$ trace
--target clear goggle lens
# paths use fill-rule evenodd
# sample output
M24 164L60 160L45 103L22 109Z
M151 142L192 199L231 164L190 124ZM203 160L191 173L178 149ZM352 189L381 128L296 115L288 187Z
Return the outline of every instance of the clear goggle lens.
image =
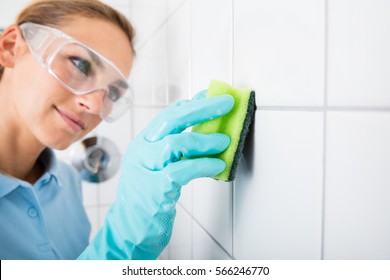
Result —
M56 79L66 88L75 94L81 95L91 93L97 91L105 91L101 101L102 107L101 111L99 115L106 121L113 121L120 117L131 106L133 99L133 95L130 87L127 82L125 77L113 63L92 49L56 29L31 23L25 23L20 26L30 50L38 61L46 67L51 75Z

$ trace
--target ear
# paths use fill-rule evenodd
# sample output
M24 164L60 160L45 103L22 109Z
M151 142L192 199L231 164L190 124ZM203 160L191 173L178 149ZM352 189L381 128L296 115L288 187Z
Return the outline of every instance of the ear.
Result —
M3 67L7 68L11 68L14 66L16 58L15 57L17 52L16 51L18 44L18 42L22 37L20 30L17 25L12 25L5 29L0 38L0 63Z

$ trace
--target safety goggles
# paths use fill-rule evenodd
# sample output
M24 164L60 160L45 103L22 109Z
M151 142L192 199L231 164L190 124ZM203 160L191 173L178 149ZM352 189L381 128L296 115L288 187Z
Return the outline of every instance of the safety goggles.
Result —
M28 22L20 25L20 28L30 51L37 61L46 68L51 75L64 87L73 93L79 95L87 94L97 91L104 91L104 96L102 100L102 109L99 116L106 121L111 122L119 118L131 105L133 101L133 94L125 76L112 62L94 50L57 29L46 26Z

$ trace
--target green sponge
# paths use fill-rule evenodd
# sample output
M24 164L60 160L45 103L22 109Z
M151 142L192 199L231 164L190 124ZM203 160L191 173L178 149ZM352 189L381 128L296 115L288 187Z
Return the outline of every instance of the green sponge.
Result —
M221 159L225 162L226 166L224 171L213 178L224 181L233 181L235 178L238 164L242 154L245 139L249 131L249 128L253 118L255 109L255 93L252 89L243 88L237 89L224 82L212 80L209 86L206 98L209 97L225 94L229 94L236 100L233 109L226 115L216 119L195 125L192 129L193 132L203 133L207 134L216 132L225 134L229 136L231 140L230 146L223 152L212 157Z

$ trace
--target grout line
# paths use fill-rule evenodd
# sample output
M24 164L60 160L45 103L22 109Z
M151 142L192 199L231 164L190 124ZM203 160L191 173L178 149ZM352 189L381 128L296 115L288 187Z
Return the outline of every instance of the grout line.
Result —
M320 250L321 254L320 258L323 260L325 256L325 217L326 195L326 175L327 149L326 141L327 137L327 119L328 115L327 113L331 108L328 107L328 57L329 53L328 49L329 47L328 43L329 37L328 23L329 13L328 7L329 3L328 0L325 0L325 23L324 30L325 34L324 38L325 42L324 53L324 106L326 109L323 114L323 163L322 175L323 179L322 186L322 194L321 229L321 246ZM362 111L368 111L366 110L359 110ZM347 109L343 111L348 111ZM374 108L370 108L371 110ZM351 111L351 109L348 110Z
M322 106L273 106L261 105L256 107L256 110L260 111L294 111L301 112L299 111L306 112L383 112L390 113L390 106L326 106L328 105ZM132 107L132 109L162 109L166 107L166 104L156 105L137 104ZM327 95L327 88L325 85L325 95Z
M234 180L231 184L230 190L231 194L231 220L230 218L231 224L231 244L232 256L236 255L235 254L234 249L235 242L234 238L235 226L235 214L234 216L236 206L234 196L235 182ZM234 76L235 54L235 43L234 45L235 39L235 28L234 30L235 24L235 19L234 8L235 0L230 0L232 1L231 5L232 11L231 10L232 20L231 24L232 32L231 42L232 46L231 53L232 59L231 64L232 62L231 75L232 84L234 87L235 83Z
M156 29L148 38L146 38L144 42L140 43L137 47L138 50L136 51L142 50L153 38L169 21L177 12L181 7L183 7L187 0L183 0L181 4L169 15L168 16Z
M192 214L188 212L188 210L179 203L180 206L182 210L183 210L188 214L192 221L196 222L198 225L208 236L230 259L235 260L235 258L211 235L207 230ZM193 228L192 230L192 235L193 233Z
M309 112L383 112L390 113L390 106L326 106L328 105L322 106L267 106L261 105L256 107L256 110L260 111L286 111ZM137 104L132 107L132 109L162 109L166 107L166 104L156 105ZM327 92L327 89L325 85L325 92Z
M168 106L169 105L164 104L166 105L149 105L142 104L138 105L135 105L131 108L136 109L162 109Z
M234 9L234 0L230 0L232 1L232 6L231 4L232 9L231 14L232 18L231 25L232 30L231 45L232 45L231 54L232 58L231 63L231 79L233 87L235 84L234 74L235 62L235 46L234 42L235 35L234 28L235 24Z
M323 119L323 153L322 166L323 164L322 173L323 180L322 185L322 201L321 222L321 257L322 261L324 258L325 252L325 218L326 196L326 188L327 182L326 178L327 172L326 168L327 156L327 144L326 146L327 140L327 112L324 112Z
M257 106L256 110L269 111L298 111L321 112L341 112L345 111L350 112L390 112L390 106L326 106L328 105L322 106L263 106L259 105L261 106ZM327 95L327 88L325 85L325 95Z

